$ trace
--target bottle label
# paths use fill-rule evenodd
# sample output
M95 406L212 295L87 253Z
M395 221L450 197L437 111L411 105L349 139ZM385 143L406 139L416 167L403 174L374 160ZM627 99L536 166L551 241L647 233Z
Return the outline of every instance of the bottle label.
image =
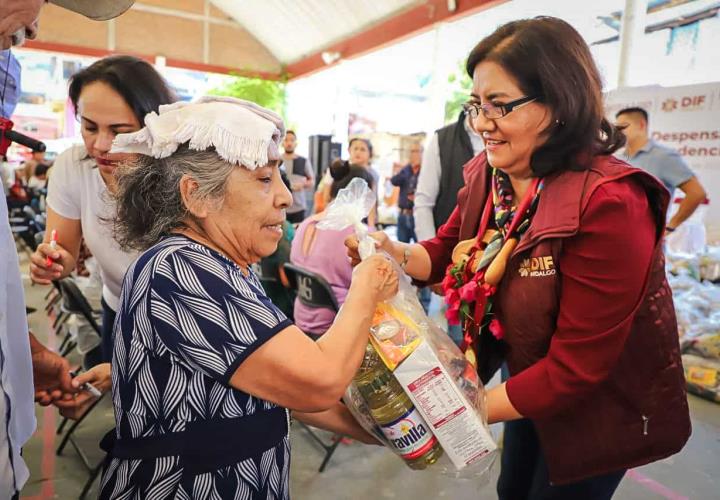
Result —
M418 411L413 407L401 417L390 423L381 426L381 430L399 454L406 460L413 460L427 453L436 444L436 439Z

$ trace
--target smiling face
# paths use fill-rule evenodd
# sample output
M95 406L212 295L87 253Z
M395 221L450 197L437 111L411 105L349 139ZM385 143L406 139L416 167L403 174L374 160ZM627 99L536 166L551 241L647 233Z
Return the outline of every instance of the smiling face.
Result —
M513 177L526 178L531 176L530 161L532 154L545 140L543 132L551 122L551 114L548 108L537 100L514 108L511 112L500 118L493 120L486 119L482 113L471 123L474 130L484 139L489 164ZM472 100L484 104L489 103L499 106L521 98L525 96L514 78L498 64L490 61L485 61L478 64L474 69Z
M350 158L350 163L356 165L365 167L369 166L370 158L370 151L367 144L364 140L354 140L351 144L349 148Z
M119 93L107 84L101 81L97 81L84 86L79 96L77 113L81 123L81 132L84 143L90 156L95 159L102 175L107 180L113 173L118 164L129 159L132 155L121 153L109 154L114 139L117 134L134 132L140 129L141 125L130 107Z
M241 265L249 265L274 253L283 235L282 225L285 220L285 210L292 202L292 195L283 182L276 161L267 166L258 168L252 171L241 167L234 168L227 181L225 195L222 204L210 203L200 223L204 232L215 246Z

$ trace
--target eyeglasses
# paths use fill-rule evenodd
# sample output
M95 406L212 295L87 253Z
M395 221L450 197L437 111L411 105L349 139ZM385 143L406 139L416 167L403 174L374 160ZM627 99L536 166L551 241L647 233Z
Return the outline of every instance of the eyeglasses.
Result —
M538 96L526 96L510 102L506 104L497 106L490 103L482 104L472 101L466 102L463 106L464 111L469 115L471 121L476 120L481 111L485 118L493 120L501 118L518 108L522 106L538 99Z

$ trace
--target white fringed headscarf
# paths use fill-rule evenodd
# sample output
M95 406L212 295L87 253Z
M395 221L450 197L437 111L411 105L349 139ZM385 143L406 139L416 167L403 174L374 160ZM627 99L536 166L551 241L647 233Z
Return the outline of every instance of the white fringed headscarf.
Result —
M279 115L252 102L229 97L205 96L192 103L182 102L159 106L159 113L152 112L146 115L144 128L134 133L120 134L114 140L111 153L137 153L162 159L173 154L181 144L189 143L190 149L201 151L213 148L222 159L252 170L271 161L280 159L279 145L285 134L284 124Z

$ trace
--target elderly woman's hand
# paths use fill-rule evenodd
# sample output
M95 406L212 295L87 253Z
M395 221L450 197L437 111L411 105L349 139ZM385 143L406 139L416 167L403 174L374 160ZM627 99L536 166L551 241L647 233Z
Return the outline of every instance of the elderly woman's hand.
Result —
M386 233L382 231L370 233L371 237L376 240L376 248L381 251L385 252L389 255L395 257L395 246ZM346 238L345 243L347 249L347 253L353 267L357 266L361 261L358 250L359 244L357 236L351 235Z
M81 417L88 409L97 398L85 384L90 384L102 394L108 392L111 388L112 383L111 374L111 363L102 363L85 372L80 374L72 380L72 386L79 391L70 398L66 398L52 403L59 408L62 416L75 420Z
M377 301L383 301L388 300L395 296L398 290L398 276L394 269L392 264L386 256L379 255L374 255L363 261L354 269L351 289L355 288L362 293L374 294Z

